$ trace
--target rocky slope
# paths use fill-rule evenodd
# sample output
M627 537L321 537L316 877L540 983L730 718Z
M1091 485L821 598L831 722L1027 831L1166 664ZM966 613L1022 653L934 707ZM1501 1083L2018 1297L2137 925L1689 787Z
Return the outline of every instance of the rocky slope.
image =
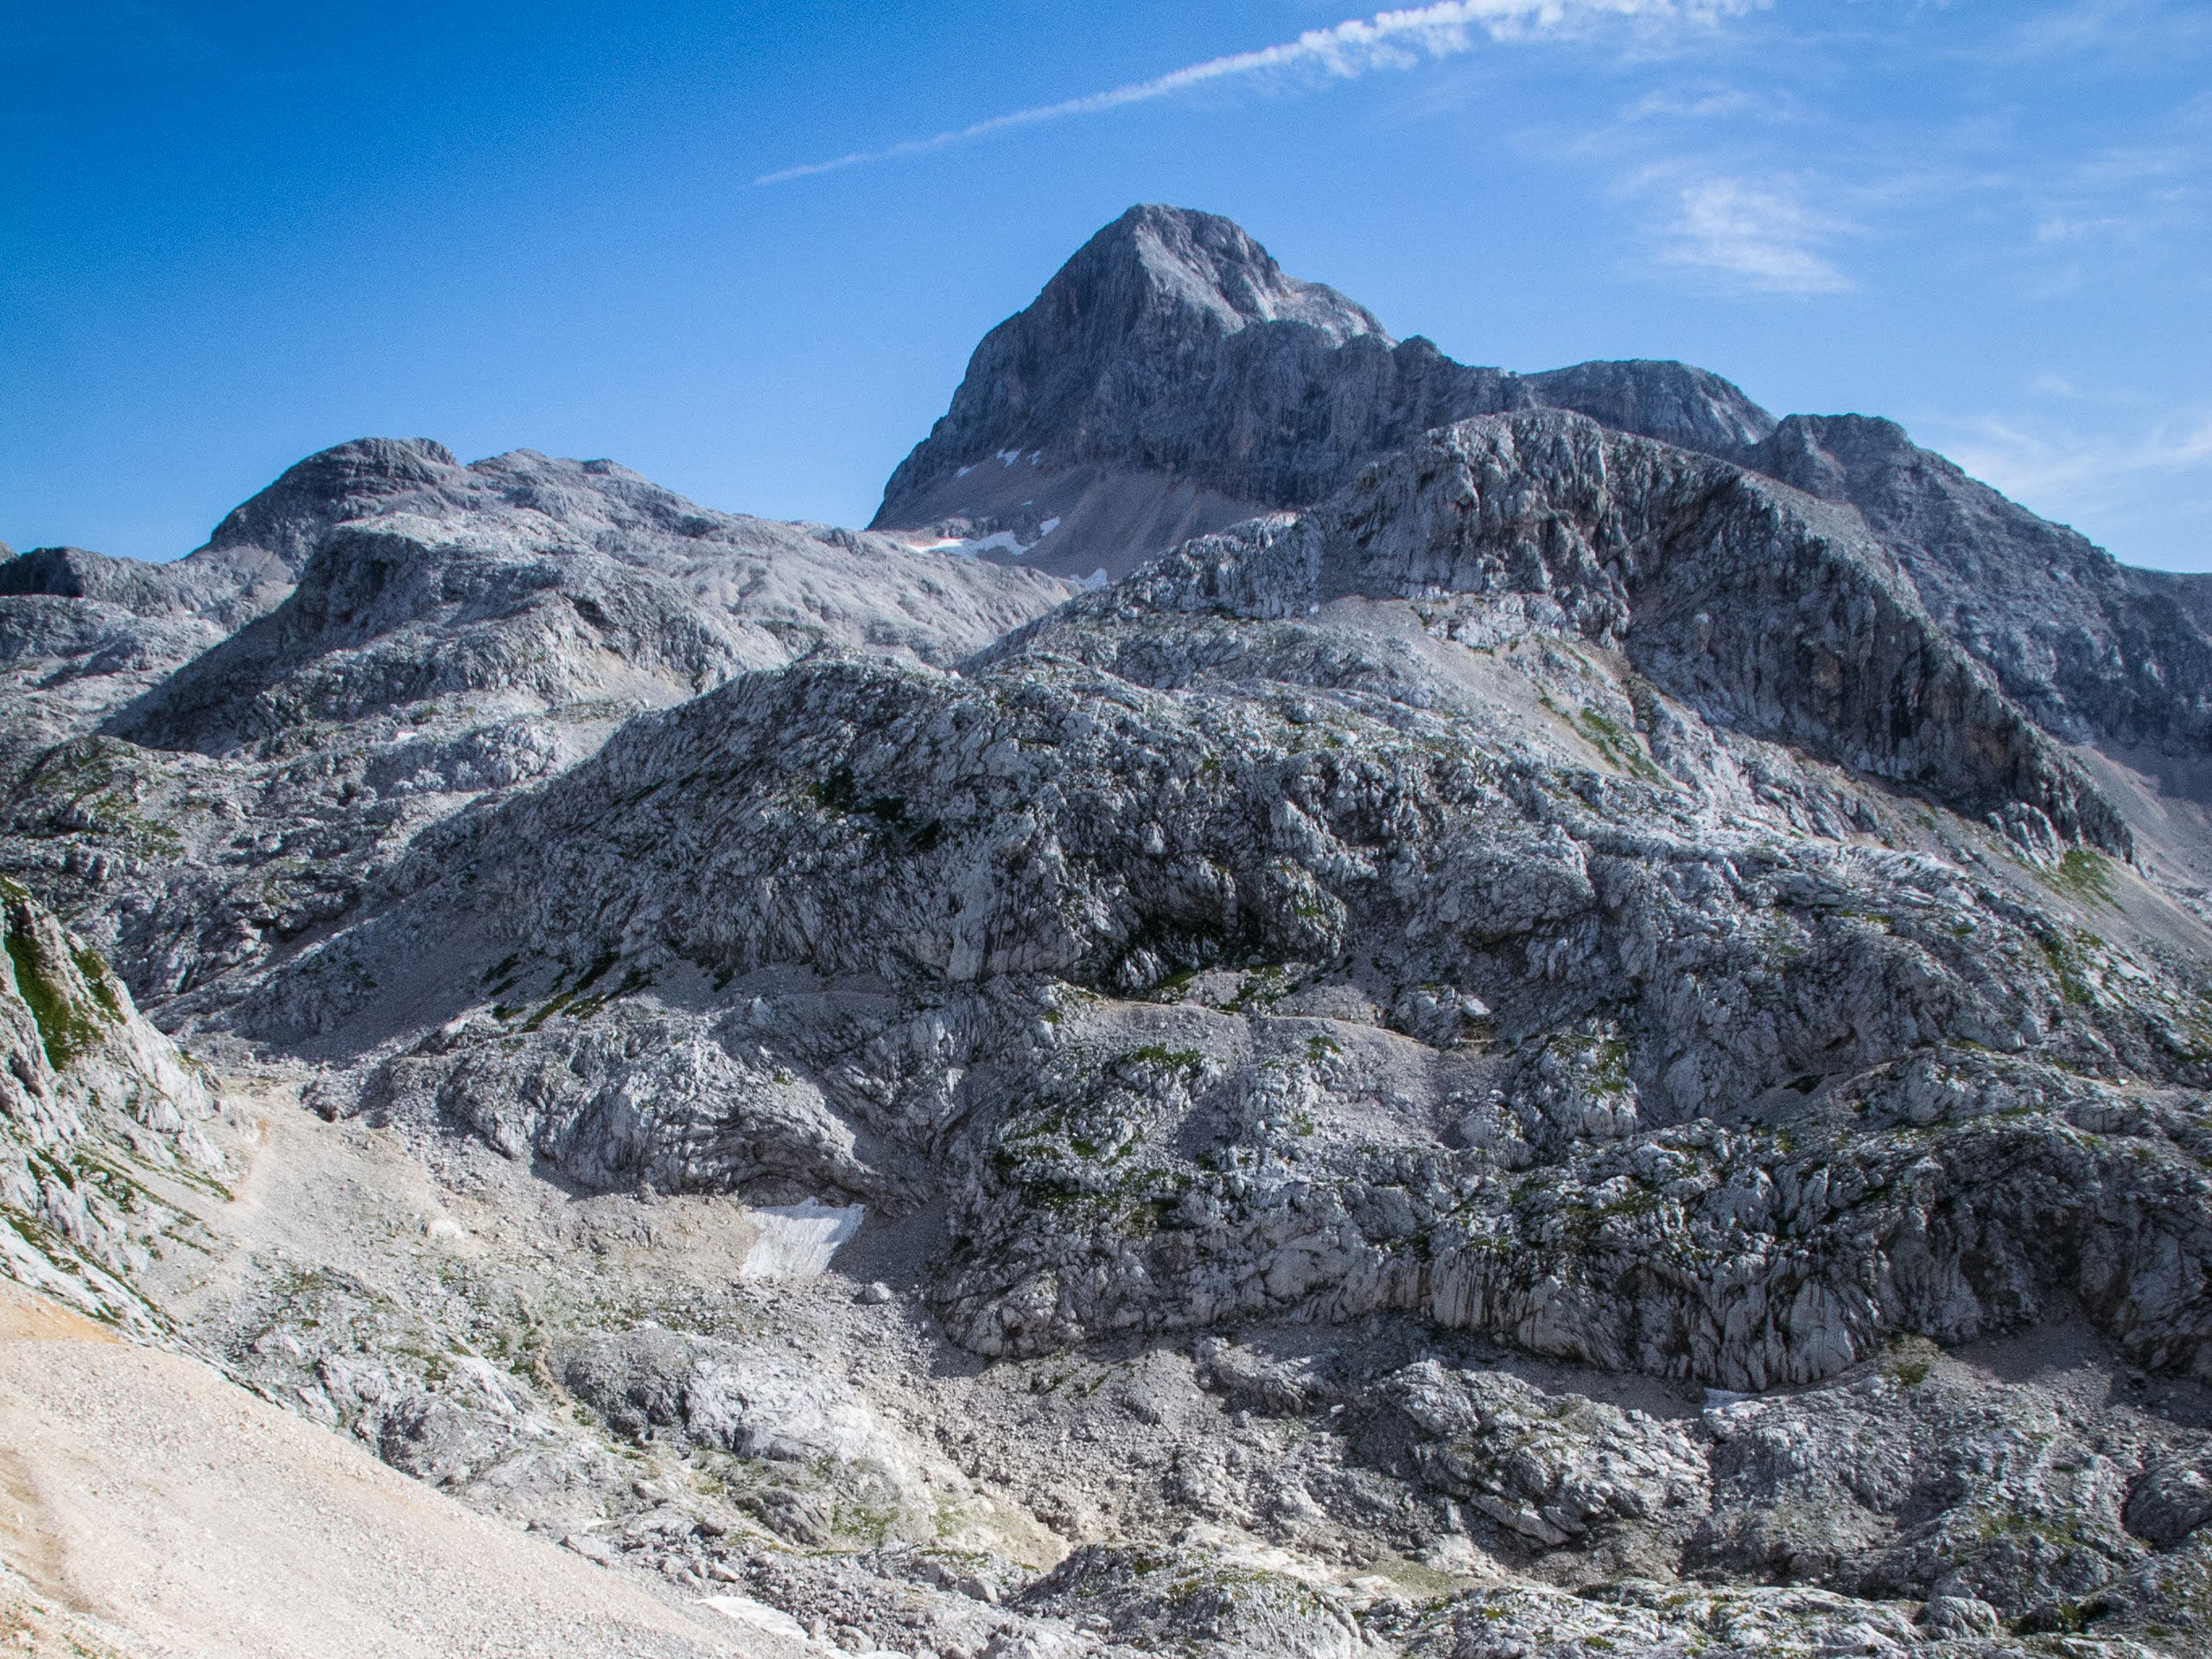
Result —
M0 630L14 636L13 696L0 709L11 871L113 952L142 995L175 995L341 916L423 830L480 797L548 776L593 750L628 714L681 701L732 676L831 645L912 660L951 661L1045 609L1071 590L1052 576L909 550L874 537L706 512L611 462L556 461L526 451L461 467L438 444L374 440L313 456L226 518L209 547L175 565L135 569L85 593L0 596ZM296 576L282 601L226 635L159 608L210 580L188 566L245 550ZM0 588L60 563L35 551L0 568ZM195 654L179 667L149 642L149 630Z
M1608 428L1723 459L1855 511L1938 621L2041 724L2069 741L2101 744L2191 798L2202 798L2212 665L2212 579L2128 570L2077 534L2039 519L1910 442L1893 423L1859 416L1772 416L1719 377L1674 362L1592 363L1529 376L1456 364L1421 337L1396 342L1370 313L1328 289L1286 276L1265 251L1227 219L1172 208L1141 206L1103 230L1053 277L1034 303L984 338L946 415L892 476L874 524L1077 576L1122 576L1179 541L1271 509L1305 509L1346 487L1366 462L1415 442L1425 431L1474 416L1549 407L1584 413Z
M200 582L40 552L5 568L16 657L3 835L22 1090L0 1104L24 1151L11 1271L216 1359L239 1381L474 1508L565 1544L572 1560L796 1643L946 1659L1134 1656L2202 1655L2212 1648L2212 938L2187 880L2212 840L2156 791L2194 753L2191 588L2112 567L1872 421L1770 419L1724 383L1676 365L1597 365L1531 378L1464 368L1275 265L1225 220L1135 209L985 343L951 413L893 480L889 500L1069 512L957 524L962 540L1119 546L1206 529L1096 590L896 539L709 514L613 466L371 442L305 462L218 533L285 574L276 603L178 598ZM2057 559L2082 601L2031 626L2023 608Z
M1456 364L1424 339L1395 341L1370 313L1326 287L1287 277L1267 252L1228 219L1170 208L1138 207L1101 232L1055 276L1032 306L985 336L946 415L892 476L874 526L961 537L988 551L1079 577L1097 568L1117 578L1180 540L1275 507L1305 507L1344 487L1363 463L1433 429L1470 416L1547 405L1584 410L1621 428L1688 447L1733 453L1766 436L1775 423L1726 382L1679 364L1593 364L1531 377Z
M0 884L0 1271L76 1309L151 1340L175 1339L174 1326L141 1293L138 1280L183 1216L168 1188L217 1187L227 1167L203 1129L217 1106L204 1068L186 1058L137 1012L128 990L100 957L11 881Z

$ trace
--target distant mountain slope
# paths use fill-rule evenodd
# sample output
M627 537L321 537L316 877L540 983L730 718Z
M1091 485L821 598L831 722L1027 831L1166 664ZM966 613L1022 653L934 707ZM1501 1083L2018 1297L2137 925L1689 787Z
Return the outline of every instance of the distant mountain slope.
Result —
M628 715L684 700L733 676L824 648L950 664L1061 601L1073 589L1050 575L930 553L869 534L709 512L611 461L556 461L527 450L465 466L428 441L361 440L307 459L226 518L206 550L167 567L49 549L1 567L0 707L0 808L7 868L92 933L149 1001L247 963L347 911L365 882L423 828L481 796L549 775L592 751Z
M345 721L437 696L496 695L544 706L611 696L660 705L824 643L950 663L1065 596L1065 586L1046 574L922 554L887 538L709 512L610 461L558 461L526 450L461 467L439 448L368 442L313 459L231 516L225 526L306 550L292 595L111 724L110 730L160 747L219 750L279 735L302 717ZM310 470L346 480L346 517L324 523L320 493L289 485Z
M281 603L322 536L336 523L369 513L396 497L422 499L455 462L443 446L427 440L366 439L319 453L291 467L273 484L228 513L200 549L174 563L156 564L64 547L35 549L0 565L0 596L39 594L94 600L145 617L195 617L228 632Z
M2044 727L2066 739L2135 752L2135 764L2159 772L2158 757L2212 756L2212 578L2129 570L2074 532L2040 519L1909 440L1893 423L1856 416L1775 418L1719 376L1675 362L1599 362L1529 375L1456 364L1421 338L1395 341L1371 314L1333 290L1287 277L1265 250L1227 219L1171 207L1133 207L1072 257L1032 305L985 336L944 416L892 475L874 526L978 544L986 556L1075 575L1124 575L1179 541L1268 510L1307 508L1344 487L1367 462L1464 417L1548 406L1576 411L1613 429L1721 458L1858 511L1937 620ZM2162 767L2171 782L2202 794L2205 781L2187 768Z

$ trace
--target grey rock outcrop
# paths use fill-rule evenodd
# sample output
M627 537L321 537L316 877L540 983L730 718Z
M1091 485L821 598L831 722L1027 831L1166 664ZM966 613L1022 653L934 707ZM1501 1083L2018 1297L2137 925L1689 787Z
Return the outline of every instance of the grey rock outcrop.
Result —
M223 1163L201 1129L217 1105L203 1075L137 1013L127 989L100 957L13 883L0 883L0 1273L141 1335L168 1340L174 1329L135 1287L150 1245L180 1217L144 1184L165 1178L202 1182L223 1173Z
M1029 308L985 336L946 415L891 477L874 528L935 529L1018 552L1033 567L1084 577L1096 567L1118 577L1179 541L1274 507L1303 507L1342 489L1364 463L1433 428L1472 416L1546 404L1585 410L1618 426L1691 448L1731 453L1766 436L1773 421L1726 382L1676 363L1593 364L1531 377L1456 364L1422 338L1395 341L1370 313L1326 287L1291 278L1239 227L1220 217L1149 205L1131 209L1074 256Z
M143 994L172 995L245 964L346 912L421 830L480 797L546 777L592 751L623 717L826 645L912 660L957 660L1066 595L1068 586L1044 575L933 554L862 534L708 512L612 462L557 461L526 451L463 467L435 443L366 440L310 458L225 519L209 549L175 565L110 571L86 592L0 597L0 674L28 692L3 710L10 870L93 936ZM283 601L231 632L180 600L208 586L203 559L283 572Z
M1 902L0 1220L6 1268L156 1338L205 1343L242 1381L458 1497L794 1643L934 1659L1135 1659L1138 1654L1592 1659L1609 1653L2198 1659L2212 1592L2212 931L2163 860L2195 830L2145 811L2114 755L2186 760L2201 685L2185 632L2131 622L2139 584L1869 422L1771 420L1723 381L1675 364L1591 365L1540 377L1464 368L1279 268L1227 221L1143 208L1106 232L984 346L953 410L894 485L972 559L890 537L709 513L615 466L372 440L309 458L166 573L44 550L0 570ZM2065 563L2081 603L2030 627L2022 559ZM256 1116L214 1112L208 1079L136 1006L251 1085ZM1199 529L1097 592L1007 562L1070 570ZM203 1128L253 1165L250 1202L228 1204Z
M1461 1497L1510 1531L1544 1547L1566 1544L1608 1522L1670 1520L1683 1532L1710 1509L1709 1475L1695 1439L1675 1427L1579 1396L1551 1397L1508 1373L1450 1373L1431 1360L1385 1381L1384 1395L1420 1435L1414 1464L1422 1484Z
M526 995L481 1014L482 985L450 982L445 1013L482 1021L460 1052L410 1059L416 1095L468 1122L539 1092L521 1058L547 1032L603 1017L565 987L699 976L748 1009L741 1020L663 1013L731 1073L788 1071L787 1092L856 1130L844 1186L907 1204L944 1192L955 1248L935 1292L950 1334L983 1355L1033 1354L1109 1336L1402 1308L1580 1362L1745 1388L1814 1381L1866 1358L1900 1331L1964 1342L2080 1302L2140 1363L2202 1372L2212 1362L2196 1093L2209 1079L2192 994L2147 933L2126 953L2082 927L2031 870L2117 872L2093 847L2120 822L1856 546L1821 532L1818 506L1717 463L1543 412L1452 428L1307 518L1197 543L1122 588L1078 601L952 676L828 660L747 677L625 732L550 786L423 843L392 880L393 908L265 981L220 1018L281 1042L358 1046L400 964L450 957L483 917ZM750 1192L779 1159L805 1168L819 1132L740 1105L726 1121L671 1109L637 1163ZM1846 617L1853 653L1825 675L1766 656L1780 606ZM1939 755L1916 776L1936 804L1873 785L1899 734ZM588 1145L555 1129L528 1142L578 1179L606 1179ZM1949 680L1882 707L1885 664ZM1778 736L1856 768L1783 768ZM1961 788L2009 743L2028 771L1999 760L1987 799ZM1964 850L1976 834L2020 875Z
M1202 1551L1163 1552L1093 1545L1077 1552L1022 1594L1022 1609L1082 1622L1129 1649L1149 1653L1176 1646L1250 1659L1278 1655L1306 1659L1354 1659L1368 1647L1346 1599L1324 1593L1312 1584L1263 1569L1222 1562Z
M2103 744L2188 799L2203 798L2202 757L2212 737L2212 578L2129 569L2070 530L2044 521L1910 441L1892 422L1856 416L1773 417L1719 376L1675 362L1591 363L1529 375L1455 364L1420 337L1396 342L1370 314L1332 290L1287 276L1265 251L1227 219L1176 209L1141 206L1098 233L1023 311L986 336L945 416L891 477L875 524L978 545L986 554L1071 575L1122 576L1181 541L1269 510L1308 508L1349 486L1363 465L1468 416L1549 407L1585 414L1605 427L1735 463L1855 512L1936 620L2037 721L2067 741Z
M2130 1491L2124 1516L2126 1529L2160 1548L2172 1548L2212 1520L2212 1444L2201 1444L2155 1463Z

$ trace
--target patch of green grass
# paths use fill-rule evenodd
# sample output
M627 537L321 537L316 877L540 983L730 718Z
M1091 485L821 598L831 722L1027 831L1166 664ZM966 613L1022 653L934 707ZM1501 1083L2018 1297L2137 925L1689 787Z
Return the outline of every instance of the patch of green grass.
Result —
M1197 1071L1202 1065L1203 1056L1195 1049L1176 1049L1157 1045L1153 1045L1129 1051L1120 1058L1121 1063L1134 1063L1170 1071Z
M575 1000L573 993L565 992L553 997L530 1015L520 1028L526 1033L533 1033L538 1030L548 1020L565 1008Z
M1645 782L1661 785L1667 780L1647 757L1637 738L1599 710L1586 706L1580 710L1577 717L1582 735L1620 769Z
M124 1010L106 962L96 952L88 948L78 948L72 952L75 964L94 997L111 1018L119 1021L124 1016Z
M17 988L34 1016L49 1065L59 1071L98 1040L101 1033L99 1018L70 999L50 964L45 962L35 935L10 926L7 931L6 948L13 967Z
M2109 861L2098 853L2077 848L2065 853L2056 867L2038 872L2044 883L2078 902L2100 904L2117 909L2119 904L2113 893Z
M1231 1011L1242 1013L1268 1013L1295 988L1296 976L1286 964L1267 964L1244 973L1236 994L1228 1005Z
M2038 941L2060 987L2063 1001L2075 1006L2089 1006L2095 1001L2093 989L2076 970L2064 943L2045 936Z

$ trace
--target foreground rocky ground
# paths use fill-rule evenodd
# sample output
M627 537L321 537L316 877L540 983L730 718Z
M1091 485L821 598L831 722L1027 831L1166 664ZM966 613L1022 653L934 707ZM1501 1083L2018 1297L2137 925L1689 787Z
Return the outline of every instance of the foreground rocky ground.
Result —
M1443 363L1204 217L1147 208L1112 227L981 352L960 399L887 499L959 505L982 463L1093 492L1065 529L1141 543L1177 490L1260 512L1090 591L1007 563L1058 530L934 525L907 541L707 514L617 467L372 441L305 461L174 568L46 550L0 569L7 982L0 987L0 1254L11 1277L533 1538L586 1596L702 1642L995 1659L1023 1655L2202 1654L2212 1608L2212 1027L2196 591L2164 591L1872 428L1771 418L1716 378L1668 364L1593 365L1522 378ZM156 1616L18 1528L9 1560L29 1595L126 1648ZM2017 609L2029 558L2073 562L2065 639ZM1281 425L1283 387L1310 384L1320 427ZM1065 382L1018 397L1038 336Z

